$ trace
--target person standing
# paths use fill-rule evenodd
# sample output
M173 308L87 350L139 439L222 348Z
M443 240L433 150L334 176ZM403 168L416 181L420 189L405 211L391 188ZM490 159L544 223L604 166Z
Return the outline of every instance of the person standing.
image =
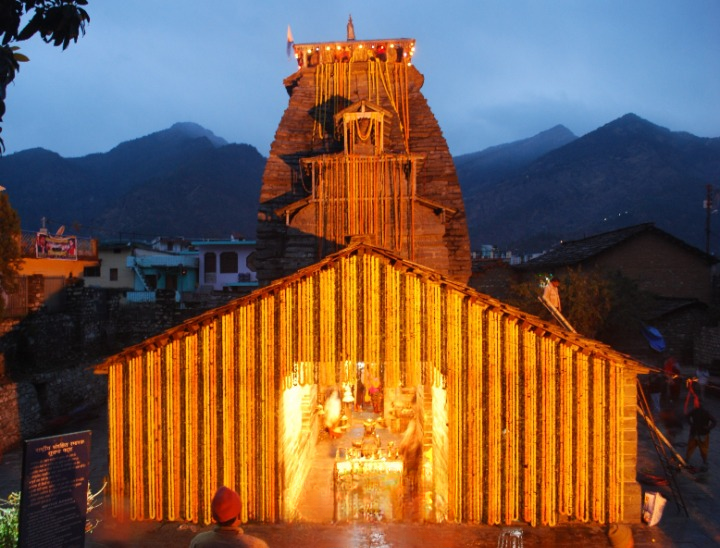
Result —
M377 376L373 376L370 382L369 392L373 408L373 412L377 414L382 414L383 410L383 390L382 385L380 380Z
M217 524L213 530L200 533L193 538L190 544L190 548L269 548L266 542L256 537L244 533L243 529L239 527L239 515L242 509L241 499L237 493L228 487L222 486L216 492L211 503L212 518Z
M702 401L706 400L705 399L706 388L709 383L710 373L706 366L699 365L696 370L696 380L698 387L699 395Z
M665 387L665 380L663 375L657 371L650 374L649 383L649 390L653 407L653 411L656 413L661 413L661 397Z
M717 425L716 420L701 403L691 411L686 417L687 421L690 425L690 429L685 460L688 463L696 447L699 448L700 454L703 461L703 469L707 470L708 464L708 459L709 437L710 431Z
M668 392L668 397L671 403L676 403L679 399L681 384L680 386L681 381L680 377L681 373L678 361L674 356L670 356L666 361L664 365L664 373L666 377L666 384Z
M423 451L423 432L422 425L417 415L409 422L402 439L398 446L398 452L403 461L404 507L405 518L416 519L420 516L420 504Z
M558 287L559 285L559 280L556 278L552 278L545 286L543 293L543 299L550 304L560 312L561 312L561 304Z

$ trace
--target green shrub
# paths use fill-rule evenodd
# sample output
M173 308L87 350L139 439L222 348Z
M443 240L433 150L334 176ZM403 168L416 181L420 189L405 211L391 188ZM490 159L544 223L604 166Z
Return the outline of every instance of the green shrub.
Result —
M16 548L18 543L19 531L20 492L13 492L5 499L0 499L0 548ZM102 504L95 499L101 494L105 487L105 485L97 492L93 494L88 484L86 527L86 533L90 533L99 525L100 520L91 516L92 512Z

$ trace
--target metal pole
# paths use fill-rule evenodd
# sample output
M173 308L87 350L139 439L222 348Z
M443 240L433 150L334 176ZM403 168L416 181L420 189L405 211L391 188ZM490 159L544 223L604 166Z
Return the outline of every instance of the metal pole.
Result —
M711 221L712 205L712 185L708 184L706 186L706 198L705 202L706 216L706 246L705 250L708 255L710 254Z

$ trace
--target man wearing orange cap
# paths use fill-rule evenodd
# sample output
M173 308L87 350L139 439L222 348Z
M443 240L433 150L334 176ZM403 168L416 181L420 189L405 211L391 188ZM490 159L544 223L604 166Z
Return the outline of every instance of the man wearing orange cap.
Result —
M190 544L190 548L268 548L267 543L259 538L244 534L243 529L239 527L239 516L242 506L239 495L227 487L223 486L218 489L213 498L211 504L212 518L218 525L211 531L200 533L193 538Z

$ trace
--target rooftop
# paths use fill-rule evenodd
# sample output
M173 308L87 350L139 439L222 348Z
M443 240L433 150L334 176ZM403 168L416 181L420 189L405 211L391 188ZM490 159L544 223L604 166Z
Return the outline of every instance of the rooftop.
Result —
M622 243L643 233L652 233L665 238L681 246L694 253L701 255L714 263L717 259L697 248L656 227L653 223L645 223L603 233L580 239L562 242L545 253L523 264L521 268L533 269L539 267L550 267L574 265L596 256Z

